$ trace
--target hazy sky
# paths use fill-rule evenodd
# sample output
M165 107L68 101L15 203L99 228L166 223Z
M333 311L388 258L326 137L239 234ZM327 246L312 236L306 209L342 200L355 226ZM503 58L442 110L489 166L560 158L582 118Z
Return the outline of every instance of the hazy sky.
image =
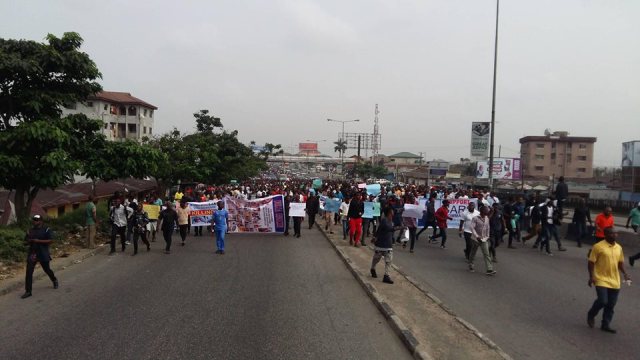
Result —
M289 147L308 140L320 141L320 151L334 155L332 142L337 139L341 124L327 123L326 119L361 119L359 123L346 124L347 132L373 132L374 104L379 104L383 155L402 151L425 152L427 160L438 158L453 160L469 156L471 121L490 121L495 12L495 0L274 0L182 1L4 0L0 2L0 37L43 40L47 33L79 32L85 41L83 48L102 70L104 90L128 92L159 107L154 133L165 132L174 127L188 132L196 129L192 113L206 108L221 118L226 129L238 129L241 141L273 142ZM621 142L640 138L640 0L505 0L501 1L496 118L496 146L502 144L502 156L518 156L520 136L543 134L544 129L565 130L576 136L596 136L595 165L620 166Z

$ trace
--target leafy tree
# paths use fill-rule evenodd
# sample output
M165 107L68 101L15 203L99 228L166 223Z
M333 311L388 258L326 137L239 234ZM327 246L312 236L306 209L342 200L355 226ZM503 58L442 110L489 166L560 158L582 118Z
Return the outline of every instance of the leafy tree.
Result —
M388 172L384 166L378 165L373 165L369 162L365 163L359 163L354 165L353 170L353 174L351 174L355 176L359 175L364 178L381 178L385 176Z
M83 41L77 33L65 33L61 39L48 34L46 44L33 41L0 39L0 150L0 168L4 169L0 175L0 186L14 190L16 210L19 221L28 218L33 200L40 189L56 187L71 179L81 165L75 155L87 150L86 144L93 142L101 124L78 115L61 118L61 106L83 100L102 89L95 80L102 76L88 55L78 50Z
M209 114L209 110L200 110L200 112L193 114L196 119L196 127L198 132L203 133L209 133L213 132L215 128L222 128L223 126L220 118L217 118Z

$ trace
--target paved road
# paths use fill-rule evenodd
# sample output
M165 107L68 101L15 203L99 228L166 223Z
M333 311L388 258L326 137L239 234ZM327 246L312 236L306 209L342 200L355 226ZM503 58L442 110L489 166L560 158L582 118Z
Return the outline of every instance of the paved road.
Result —
M409 359L409 353L318 230L303 230L303 238L262 235L229 235L227 255L215 255L213 238L191 238L187 247L176 247L170 256L160 252L161 243L155 243L151 252L130 257L131 249L112 257L100 255L57 274L61 282L60 289L53 291L48 280L36 281L32 298L21 300L17 291L0 298L0 358L7 359L356 359Z
M595 298L595 291L587 286L586 255L589 247L577 248L574 243L565 241L568 252L555 252L552 258L530 248L531 241L524 247L512 250L503 245L498 250L497 277L484 276L484 264L480 257L476 258L476 273L468 273L463 253L464 241L458 237L457 230L449 230L446 251L437 246L426 244L426 232L421 235L414 254L402 249L396 251L394 261L404 272L413 277L442 300L459 315L474 325L516 359L639 359L640 344L636 337L640 332L640 307L638 307L640 295L640 270L626 267L636 282L631 288L622 288L612 327L620 330L616 336L595 329L589 329L586 324L586 313ZM633 249L626 249L627 257Z

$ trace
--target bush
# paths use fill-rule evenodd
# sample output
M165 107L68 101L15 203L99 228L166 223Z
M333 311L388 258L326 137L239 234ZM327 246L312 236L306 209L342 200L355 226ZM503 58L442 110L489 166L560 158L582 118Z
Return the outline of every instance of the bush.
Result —
M25 231L18 227L10 226L12 227L4 227L0 228L0 260L5 261L11 261L15 262L22 261L26 258L28 247L25 241Z
M77 227L86 227L86 204L83 204L78 208L55 219L51 220L49 225L57 232L66 232L77 233ZM104 231L106 223L108 226L108 211L106 201L98 202L96 210L98 219L101 224L99 230ZM110 227L108 227L108 228L110 232Z

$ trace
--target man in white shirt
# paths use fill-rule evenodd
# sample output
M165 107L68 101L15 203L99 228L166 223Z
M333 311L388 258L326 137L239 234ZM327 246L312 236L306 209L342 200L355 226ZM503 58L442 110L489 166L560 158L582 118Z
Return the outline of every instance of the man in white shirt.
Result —
M475 203L469 202L467 209L463 213L461 217L459 228L459 238L464 236L465 242L465 250L464 248L465 257L468 262L470 252L473 245L472 240L473 231L472 230L472 222L473 218L480 215L480 213L475 207Z
M128 219L132 216L133 212L132 208L124 205L122 198L118 198L114 200L115 202L110 208L110 218L112 225L111 237L110 246L111 247L109 255L113 255L115 252L116 235L120 235L121 239L121 243L122 251L125 252L126 242L126 232L128 221Z

